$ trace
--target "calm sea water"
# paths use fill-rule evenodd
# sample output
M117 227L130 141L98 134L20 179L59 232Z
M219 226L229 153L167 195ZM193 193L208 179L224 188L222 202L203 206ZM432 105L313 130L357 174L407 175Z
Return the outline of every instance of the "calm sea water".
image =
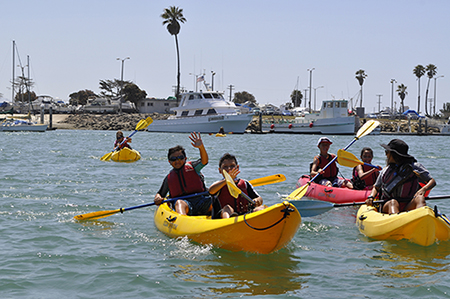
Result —
M1 133L0 216L0 290L1 298L168 298L233 298L237 297L282 298L288 297L315 298L347 298L351 296L365 298L447 297L450 293L449 281L450 243L446 242L425 248L405 242L384 242L370 240L360 234L355 224L356 207L340 208L313 218L305 218L293 241L285 248L272 254L262 255L228 251L192 243L184 239L169 239L156 229L153 222L154 207L135 210L105 218L101 221L80 223L73 220L73 216L84 213L133 206L151 202L170 166L166 160L167 149L178 144L185 146L190 159L198 158L198 150L191 146L187 134L164 134L140 132L134 136L132 146L140 151L143 159L130 164L99 161L100 157L112 149L115 131L81 131L59 130L42 133ZM281 201L278 195L292 193L299 176L307 172L312 158L318 151L316 144L319 135L270 135L232 135L222 138L207 135L203 137L211 162L203 170L208 185L221 178L218 169L218 159L225 151L237 155L241 168L241 177L251 179L282 172L288 179L282 183L257 187L267 205ZM426 166L439 183L431 195L450 195L448 175L450 137L433 137L401 136L410 146L410 153ZM365 136L348 149L358 156L362 147L371 146L376 154L373 164L384 165L384 150L378 144L390 142L391 136ZM329 136L334 141L330 151L335 152L352 141L352 136ZM427 202L438 205L443 213L450 214L448 199ZM352 170L341 167L343 175L349 177Z

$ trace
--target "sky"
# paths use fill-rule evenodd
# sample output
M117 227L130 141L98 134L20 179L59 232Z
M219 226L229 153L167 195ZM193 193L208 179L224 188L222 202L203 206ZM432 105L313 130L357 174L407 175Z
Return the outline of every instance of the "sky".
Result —
M230 84L233 92L246 91L254 95L258 103L280 105L290 101L290 95L295 88L309 95L310 79L312 83L311 107L319 107L323 99L341 98L352 99L353 106L359 106L359 84L355 77L356 70L363 69L367 75L363 88L363 105L368 113L392 106L399 108L399 97L395 91L399 83L407 86L405 105L417 111L418 80L412 72L416 65L436 64L439 78L430 82L429 99L434 98L434 87L436 82L436 111L442 108L443 103L450 102L450 17L450 0L293 0L287 1L245 0L209 1L187 0L170 1L64 0L1 0L0 39L0 93L4 95L0 101L11 99L12 56L12 41L16 42L22 66L27 66L27 55L30 62L30 77L36 83L33 90L38 95L49 95L67 102L71 93L87 89L100 93L99 80L120 79L122 59L129 57L124 63L124 80L131 80L147 93L148 97L165 98L172 95L177 73L175 41L162 24L163 9L174 5L182 8L186 20L178 36L181 62L181 85L188 90L195 90L195 77L204 73L207 82L211 83L214 71L214 89L224 91L227 98L230 94ZM424 111L424 101L428 78L424 76L420 79L421 99L420 112ZM15 67L16 77L21 71L21 67ZM391 79L395 79L393 98ZM206 90L200 83L197 88Z

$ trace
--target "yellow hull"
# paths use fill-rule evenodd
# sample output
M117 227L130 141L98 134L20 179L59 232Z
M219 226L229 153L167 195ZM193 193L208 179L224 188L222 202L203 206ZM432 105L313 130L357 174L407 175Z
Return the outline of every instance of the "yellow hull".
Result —
M111 160L115 162L133 162L138 161L141 157L140 153L137 151L133 149L131 150L128 148L124 148L119 151L114 152L111 157Z
M213 219L209 216L183 216L170 209L167 204L160 205L156 211L154 219L155 225L161 232L171 237L180 237L185 236L194 241L201 244L211 244L214 246L233 251L242 251L266 254L282 248L288 244L294 236L300 226L301 220L301 216L295 207L286 201L282 203L276 204L261 211L227 219Z
M450 227L448 218L444 215L440 215L436 217L434 211L428 206L409 211L391 215L379 213L374 207L364 205L358 210L356 224L359 228L360 232L368 237L378 240L397 240L406 239L413 243L424 246L429 246L433 244L437 241L446 241L450 239Z
M226 137L226 134L216 133L216 135L214 136L219 137Z

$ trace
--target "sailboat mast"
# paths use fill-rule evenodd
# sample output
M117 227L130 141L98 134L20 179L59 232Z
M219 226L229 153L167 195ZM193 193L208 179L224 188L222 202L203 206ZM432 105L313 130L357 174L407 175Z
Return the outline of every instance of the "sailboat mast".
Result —
M26 88L28 95L29 109L30 114L32 109L31 101L30 90L29 86L30 80L30 66L29 55L27 55L27 59L28 75L28 80L26 82Z
M12 86L12 97L11 102L14 103L15 101L14 93L15 91L15 86L14 82L15 78L15 41L13 40L12 64L12 82L11 80Z

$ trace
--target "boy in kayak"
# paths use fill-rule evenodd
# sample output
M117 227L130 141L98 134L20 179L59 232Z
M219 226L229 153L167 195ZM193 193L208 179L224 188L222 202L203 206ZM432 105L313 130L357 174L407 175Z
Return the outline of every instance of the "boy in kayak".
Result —
M169 193L170 198L174 198L193 194L205 192L206 188L204 184L204 178L200 171L208 162L208 155L202 141L200 133L193 132L189 137L194 148L198 148L200 153L200 159L193 161L187 161L185 149L179 145L169 149L168 154L168 162L173 168L165 178L158 192L155 196L154 201L156 205L160 205L166 195ZM209 215L212 209L211 198L207 196L200 195L198 196L177 200L175 203L175 211L180 214L193 216L198 215Z
M131 146L127 143L131 143L131 138L127 137L125 142L120 146L120 145L124 139L124 137L123 132L119 130L116 134L116 140L114 143L114 148L117 150L119 150L125 147L131 149Z
M315 156L312 164L310 176L313 177L320 174L314 181L322 185L330 187L344 187L352 189L353 187L352 183L348 180L337 177L338 169L335 161L329 165L326 169L322 169L331 161L336 157L336 155L327 153L332 142L329 138L325 137L321 137L318 141L317 146L320 151L319 155Z
M362 190L366 188L372 188L375 183L381 169L380 165L377 168L366 165L362 164L364 165L359 165L353 168L353 174L352 183L355 189ZM373 156L373 150L369 147L364 147L361 151L361 155L360 155L362 162L369 164L373 163L372 162Z
M374 186L370 195L366 201L366 205L373 205L373 199L379 195L380 199L386 201L382 207L381 212L390 214L394 214L403 211L407 211L422 207L426 205L425 198L425 193L430 190L436 185L436 181L432 178L427 169L412 156L408 154L409 146L403 141L399 139L393 139L387 144L380 144L385 150L387 161L387 167L383 168ZM419 182L424 184L422 188L419 184Z
M263 201L259 194L254 190L252 185L248 181L241 179L236 179L236 177L240 172L238 163L236 157L226 152L220 159L219 164L219 173L223 175L223 170L227 171L234 180L238 188L240 189L254 201L251 203L242 196L238 196L238 198L234 198L229 192L225 178L214 183L209 187L209 194L217 196L220 206L219 210L221 218L230 218L230 216L235 216L242 215L250 211L258 211L263 209L266 207L262 205ZM215 215L216 211L214 211Z

